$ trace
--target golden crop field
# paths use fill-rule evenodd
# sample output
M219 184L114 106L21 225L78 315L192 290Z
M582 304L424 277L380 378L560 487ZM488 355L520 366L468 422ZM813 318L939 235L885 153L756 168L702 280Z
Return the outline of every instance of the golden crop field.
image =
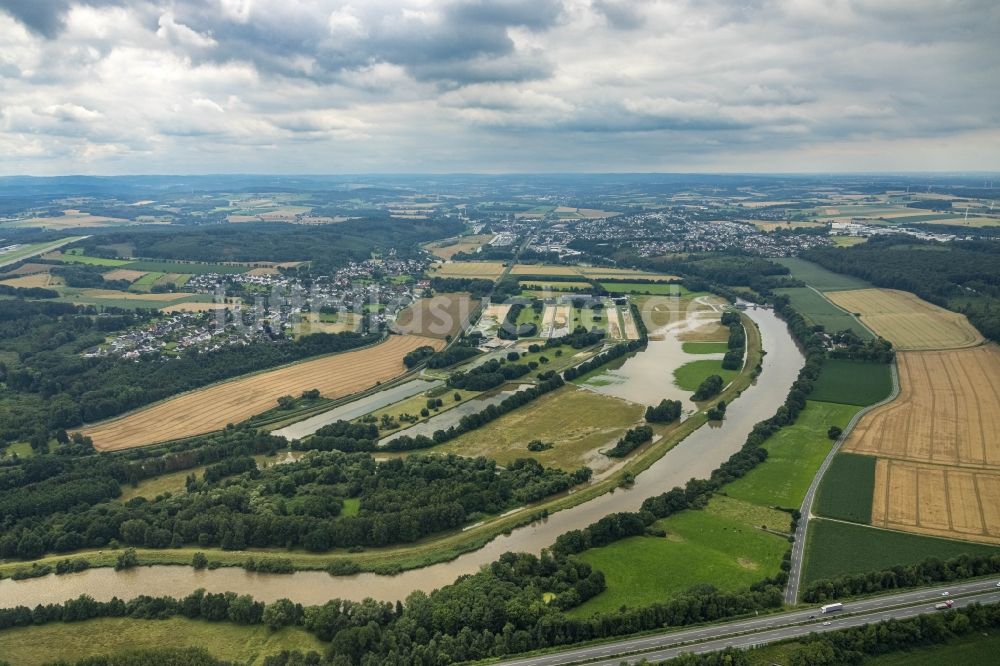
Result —
M511 275L550 276L580 276L591 279L619 279L638 278L659 281L668 281L680 279L676 276L653 273L639 270L602 267L594 267L567 265L517 264L511 270Z
M192 294L182 293L142 293L93 288L85 288L79 290L79 294L85 297L92 298L129 300L157 301L168 303L190 296Z
M395 328L404 333L435 338L443 338L454 335L470 324L471 315L478 305L478 300L473 299L466 293L440 293L430 298L422 298L400 312L395 321Z
M137 280L147 274L147 272L129 269L115 269L103 274L102 277L106 280L126 280L130 282Z
M931 462L968 467L1000 467L1000 347L992 344L970 349L938 352L904 352L897 354L901 392L894 401L870 412L857 424L845 446L845 450L918 462Z
M873 525L929 534L1000 543L1000 347L989 345L969 349L934 352L902 352L897 355L900 377L900 394L894 401L869 413L859 422L845 445L846 451L877 456L876 486L872 510Z
M181 302L158 308L162 313L185 312L205 312L225 309L228 307L234 307L230 304L209 302Z
M1000 543L1000 470L978 470L884 459L879 459L876 466L875 490L872 509L872 525L916 533L992 543Z
M315 388L326 398L338 398L369 388L404 372L403 355L425 344L440 350L443 346L442 340L407 335L389 337L386 341L373 347L331 355L240 378L230 380L180 395L120 417L84 428L80 431L94 440L95 448L101 451L111 451L137 447L159 442L188 437L224 428L226 424L240 422L274 407L278 397L286 395L298 396L303 391Z
M861 317L862 322L879 335L890 341L899 350L924 350L953 349L976 346L983 343L983 337L968 321L964 315L949 311L927 302L908 292L888 289L859 289L824 293L826 297L840 307Z
M467 236L450 243L444 242L438 242L430 244L426 247L436 256L442 259L449 260L456 254L460 252L473 252L489 242L493 238L493 234L483 234L479 235Z
M625 279L634 278L647 279L662 282L680 280L679 276L654 273L639 270L629 269L622 269L602 267L582 267L579 269L581 274L588 278L595 279Z
M446 262L433 265L427 273L432 277L450 277L496 279L504 270L503 262Z
M39 287L43 288L63 284L63 280L46 272L41 273L36 273L4 279L0 283L6 285L17 288L35 288Z
M516 264L511 271L511 275L529 275L552 276L581 276L580 268L572 265L546 265L524 264Z

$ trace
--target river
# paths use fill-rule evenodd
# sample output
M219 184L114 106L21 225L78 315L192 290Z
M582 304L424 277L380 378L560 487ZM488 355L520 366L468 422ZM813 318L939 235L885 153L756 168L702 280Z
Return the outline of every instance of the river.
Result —
M212 592L233 591L267 602L284 597L308 605L321 603L336 597L359 600L368 597L386 600L402 599L416 589L428 591L453 582L456 577L474 572L506 551L539 552L563 532L581 528L612 512L636 511L645 498L665 491L694 477L705 478L741 446L755 423L772 415L781 404L805 359L784 324L771 310L751 309L746 312L758 324L766 352L759 381L747 389L727 410L726 418L719 427L702 426L637 477L635 485L627 490L620 489L498 537L482 548L446 562L389 576L367 573L337 577L321 572L298 572L286 575L253 573L236 567L197 571L187 566L153 566L118 572L106 567L77 573L15 581L9 579L0 581L0 607L60 602L84 593L103 601L115 596L126 600L142 594L181 597L200 587Z

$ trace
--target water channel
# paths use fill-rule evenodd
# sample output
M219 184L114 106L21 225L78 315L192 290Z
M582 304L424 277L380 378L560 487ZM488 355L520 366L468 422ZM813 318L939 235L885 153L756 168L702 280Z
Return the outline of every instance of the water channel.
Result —
M428 591L453 582L460 575L473 573L507 551L539 552L563 532L584 527L608 513L637 510L645 498L684 484L690 477L704 478L741 447L755 423L773 414L782 403L804 360L785 324L769 310L751 309L746 312L759 328L766 353L760 379L731 404L721 427L701 427L636 478L635 486L627 490L620 489L498 537L482 548L446 562L392 576L365 573L335 578L324 572L298 572L288 575L253 573L236 567L197 571L188 566L153 566L118 572L110 568L93 569L78 573L14 581L9 579L0 581L0 607L54 603L85 594L104 601L114 596L128 600L141 594L181 597L200 587L212 592L233 591L267 602L284 597L308 605L322 603L332 598L400 600L416 589Z

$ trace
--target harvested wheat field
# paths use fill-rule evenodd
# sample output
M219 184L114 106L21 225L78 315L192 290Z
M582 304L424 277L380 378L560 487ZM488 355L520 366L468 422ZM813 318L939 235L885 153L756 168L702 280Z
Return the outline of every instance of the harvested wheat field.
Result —
M469 325L471 317L478 304L478 300L474 300L466 293L441 293L429 298L419 299L398 314L394 327L400 332L429 337L442 338L455 335Z
M33 273L35 274L23 275L2 280L0 283L9 286L17 288L44 288L63 284L64 280L57 276L53 276L48 273Z
M993 344L970 349L940 352L904 352L897 354L901 390L896 400L869 413L856 425L844 450L917 462L930 462L969 467L1000 467L1000 347Z
M206 312L236 307L232 304L209 302L182 302L159 308L162 313L187 312Z
M427 245L426 248L436 256L442 259L449 260L456 254L460 252L471 253L490 242L494 238L493 234L482 234L463 237L458 240L438 242Z
M530 264L516 264L511 271L512 275L562 276L580 276L581 272L578 267L570 265L552 265Z
M479 278L494 280L503 272L504 266L502 262L454 262L450 261L433 265L427 273L432 277L446 277Z
M159 442L188 437L220 429L229 423L237 423L274 407L279 396L298 395L305 390L316 388L327 398L338 398L369 388L404 372L403 355L425 344L441 350L444 341L417 336L390 336L387 341L372 347L331 355L220 383L175 397L124 416L82 429L82 433L93 438L95 447L100 451L111 451L137 447Z
M106 280L125 280L132 282L146 275L147 271L141 271L129 269L117 268L101 275Z
M647 279L659 282L666 282L680 280L679 276L655 273L638 270L601 267L580 267L580 273L586 277L593 279L603 279L607 280L622 279Z
M992 543L1000 543L1000 470L975 470L932 464L926 464L879 459L876 466L875 487L872 510L872 524L881 527L924 534Z
M898 350L927 350L964 348L982 344L983 338L963 315L949 311L927 302L908 292L886 289L861 289L855 290L827 292L823 294L838 306L861 317L862 322L879 335L892 342Z
M936 352L902 352L897 355L901 393L892 403L873 410L858 423L845 445L845 451L878 456L872 514L873 525L921 533L1000 543L1000 346L988 345L970 349Z

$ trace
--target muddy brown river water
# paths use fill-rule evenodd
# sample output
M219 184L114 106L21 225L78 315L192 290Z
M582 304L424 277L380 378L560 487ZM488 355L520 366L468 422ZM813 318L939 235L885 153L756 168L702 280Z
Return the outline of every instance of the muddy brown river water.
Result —
M460 575L473 573L507 551L539 552L552 544L559 533L582 528L609 513L637 510L644 499L696 478L705 478L741 446L755 423L773 414L783 402L805 359L782 321L769 310L750 309L746 312L759 327L766 352L760 377L727 410L726 419L720 427L702 426L637 477L634 487L609 493L494 539L484 547L446 562L389 576L367 573L337 577L321 572L297 572L293 574L261 574L233 567L199 571L187 566L150 566L119 572L107 567L59 576L53 575L20 581L0 580L0 607L60 602L85 593L101 601L116 596L127 600L141 594L181 597L200 587L212 592L233 591L267 602L284 597L308 605L322 603L332 598L398 600L417 590L430 591L454 581Z

